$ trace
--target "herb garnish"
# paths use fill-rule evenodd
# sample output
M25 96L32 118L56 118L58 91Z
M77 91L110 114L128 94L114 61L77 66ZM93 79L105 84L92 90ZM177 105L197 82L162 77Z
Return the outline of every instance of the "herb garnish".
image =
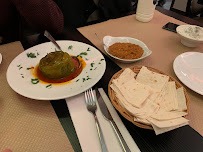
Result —
M81 57L82 59L82 55L87 55L87 52L82 52L78 55L77 56L77 57Z
M88 75L87 78L86 80L92 79L91 78L90 79Z
M87 55L87 53L86 52L82 52L82 53L79 54L81 55Z
M73 46L71 44L68 48L68 49L72 49Z
M101 61L105 60L103 59L99 60Z
M78 79L75 81L78 82L80 80Z
M39 83L39 79L31 79L32 84L36 84Z
M27 57L30 58L36 58L36 57L35 53L27 53Z
M87 51L90 51L90 48L88 47Z
M96 63L91 63L91 67L94 67L92 66Z
M21 77L24 78L23 74L21 74Z
M45 87L47 88L52 88L52 84L50 84Z
M27 68L27 70L30 70L32 68Z
M17 65L18 68L19 66L19 70L23 68L21 65Z
M87 78L83 78L83 82L92 78L89 78L89 76L87 76Z

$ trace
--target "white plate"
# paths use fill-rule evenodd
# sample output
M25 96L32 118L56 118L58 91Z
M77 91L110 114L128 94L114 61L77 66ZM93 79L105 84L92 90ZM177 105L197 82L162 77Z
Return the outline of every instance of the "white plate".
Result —
M40 59L50 52L55 52L55 46L50 42L41 44L28 49L17 56L11 63L8 68L7 73L7 79L8 83L13 90L22 95L29 98L41 100L53 100L62 99L76 95L83 92L87 89L91 87L99 81L103 75L105 71L106 65L104 58L100 52L96 49L90 45L75 41L56 41L61 47L64 52L68 52L71 55L78 55L83 52L87 52L87 55L83 55L83 59L86 61L86 66L83 70L80 75L71 81L72 82L60 85L53 85L49 88L46 88L47 84L42 83L34 84L31 83L31 79L34 78L30 70L27 70L27 68L34 67L39 63ZM36 58L28 58L26 53L35 53ZM72 50L68 47L72 45ZM87 80L88 75L91 79ZM86 81L83 82L83 77ZM87 51L88 49L89 47L89 51Z
M104 49L109 56L115 59L120 62L126 63L130 63L138 61L145 58L151 54L152 52L143 42L137 39L128 37L119 37L105 36L103 39L103 43L105 44L104 47ZM144 50L142 57L141 57L137 59L121 59L115 56L114 56L108 52L108 48L106 48L110 46L117 42L124 43L130 43L138 45ZM105 47L106 45L107 47Z
M194 91L202 95L203 95L203 53L195 52L187 52L178 56L174 61L173 66L175 73L180 80L188 87Z

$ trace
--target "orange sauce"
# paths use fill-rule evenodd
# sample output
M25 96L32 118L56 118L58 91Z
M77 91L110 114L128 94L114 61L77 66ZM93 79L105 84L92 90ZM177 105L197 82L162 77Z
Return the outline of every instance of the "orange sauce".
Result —
M39 69L39 64L37 64L33 71L33 75L40 80L40 82L44 83L53 84L61 84L68 83L73 79L77 77L82 71L85 68L86 64L84 60L82 58L78 57L79 60L81 64L81 67L79 67L79 65L78 61L73 58L71 59L74 64L76 68L75 71L66 77L59 79L49 79L45 77L44 76ZM33 69L33 67L30 68Z
M136 59L141 57L144 51L140 46L135 44L129 43L116 43L112 45L109 48L109 53L121 59Z

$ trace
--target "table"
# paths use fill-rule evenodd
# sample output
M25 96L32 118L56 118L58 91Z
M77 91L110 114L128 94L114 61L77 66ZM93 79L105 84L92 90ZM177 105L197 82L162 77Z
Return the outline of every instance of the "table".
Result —
M126 127L134 139L141 151L200 151L203 147L203 139L201 135L200 135L194 130L190 126L186 126L181 128L159 136L155 136L154 132L152 131L139 128L133 125L121 116L121 118ZM71 121L70 115L67 113L68 109L64 99L59 101L50 101L64 129L69 138L70 141L75 151L81 151L81 150L73 125ZM121 68L106 56L105 57L108 66L103 77L96 85L98 87L102 87L107 94L107 89L108 83L113 74L121 69ZM77 29L71 28L66 28L62 35L54 36L58 40L63 39L80 41L94 46L91 42L80 33ZM22 43L25 49L35 45L41 43L48 41L47 39L40 35L34 35L23 40ZM180 19L188 23L202 25L199 23L171 12L167 12L170 15ZM166 12L160 8L156 8L162 12Z

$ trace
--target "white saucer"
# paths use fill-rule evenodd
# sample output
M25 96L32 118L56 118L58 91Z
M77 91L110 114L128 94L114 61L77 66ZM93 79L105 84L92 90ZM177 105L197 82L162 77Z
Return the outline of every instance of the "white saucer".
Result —
M178 78L188 87L194 91L202 95L203 95L203 53L197 52L185 52L187 53L180 54L174 61L173 65L174 71Z

